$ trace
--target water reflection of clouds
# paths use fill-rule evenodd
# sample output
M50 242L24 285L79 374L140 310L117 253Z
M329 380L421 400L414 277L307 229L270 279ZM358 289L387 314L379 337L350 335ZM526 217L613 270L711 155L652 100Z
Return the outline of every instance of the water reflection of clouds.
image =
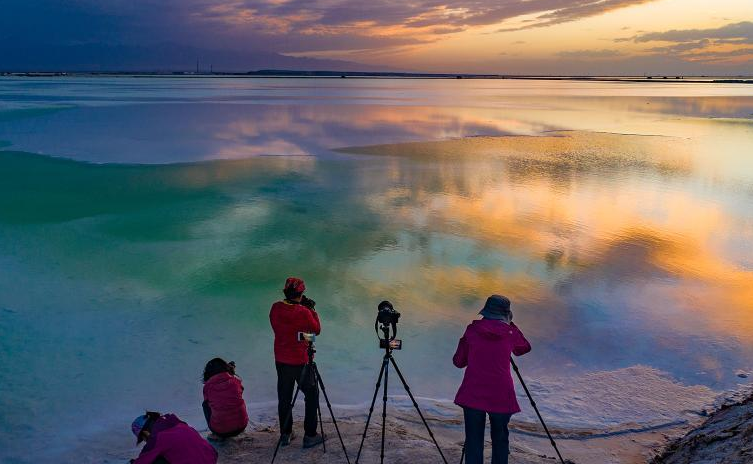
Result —
M670 371L682 364L681 375L689 374L689 366L711 364L707 357L729 357L739 342L749 346L753 319L753 272L734 265L741 255L750 255L750 250L718 239L726 231L735 230L735 212L676 185L668 189L658 179L687 178L693 171L683 140L590 134L586 136L601 153L613 153L616 158L592 162L580 146L573 161L551 161L546 154L542 163L531 163L508 153L517 147L475 140L479 147L461 141L362 148L361 153L390 155L385 161L398 187L369 197L371 208L398 219L415 237L397 248L418 255L410 261L390 260L394 267L380 283L380 292L396 294L413 305L426 306L403 282L410 282L412 288L430 289L434 304L425 308L449 319L456 317L455 309L493 292L506 291L525 311L520 319L530 323L532 336L550 348L563 364L577 360L583 365L602 365L622 358L626 362L651 362L647 349L627 349L621 341L600 341L605 336L631 337L659 349L662 338L670 340L674 354L654 363ZM602 347L598 352L577 353L553 339L564 330ZM451 258L453 250L470 240L474 249L461 259ZM718 381L731 372L721 370L727 363L723 362L710 374ZM715 355L697 347L725 346ZM494 265L485 267L478 255L491 259ZM563 170L569 188L561 189ZM546 144L546 153L559 153ZM377 276L366 264L369 277ZM532 149L530 158L542 156Z
M250 156L262 154L321 154L329 149L358 141L401 140L422 140L443 139L484 134L500 134L520 132L529 132L547 128L507 118L496 120L469 110L458 109L451 112L436 108L427 107L333 106L303 106L299 107L275 106L266 108L257 115L238 118L226 124L214 134L214 138L222 141L224 145L213 157L223 157Z
M532 133L548 129L548 125L518 119L494 110L459 108L363 105L263 105L191 104L180 105L160 104L104 107L85 107L56 111L38 111L33 118L8 116L8 121L0 127L0 140L9 140L16 149L96 162L165 163L265 155L328 155L330 149L341 146L415 140L433 140L478 135L497 135L509 133ZM37 137L39 130L44 130L45 137Z
M710 96L678 97L647 96L642 97L625 96L627 97L585 97L542 100L542 104L557 108L579 108L583 111L596 112L607 117L609 113L625 112L654 113L668 115L680 115L688 117L737 118L750 119L753 115L753 98L749 97Z

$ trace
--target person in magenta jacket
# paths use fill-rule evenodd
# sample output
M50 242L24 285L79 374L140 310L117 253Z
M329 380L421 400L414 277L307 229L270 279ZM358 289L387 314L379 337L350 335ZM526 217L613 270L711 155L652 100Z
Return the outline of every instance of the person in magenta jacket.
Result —
M148 412L147 414L137 417L133 422L131 427L132 431L137 438L137 443L146 442L138 458L131 460L131 464L216 464L218 457L217 451L199 433L173 414L161 415L155 412Z
M282 446L288 446L294 437L290 406L297 382L305 398L305 410L303 448L310 448L323 442L323 438L317 431L318 391L310 376L302 377L305 365L308 361L307 342L298 340L298 332L320 334L321 325L312 300L307 299L304 295L306 287L302 279L291 277L286 280L283 291L285 299L272 304L269 316L274 335L274 352L277 377L278 411Z
M465 369L464 378L455 398L455 403L463 408L466 434L465 449L468 464L481 464L483 460L484 437L487 414L491 424L492 452L492 464L507 464L509 452L508 424L512 415L520 411L510 371L510 354L520 356L531 351L531 346L517 326L513 323L509 299L499 295L493 295L488 298L484 307L480 313L484 319L473 321L467 328L459 343L453 359L454 366Z
M203 378L204 382L203 393L204 401L202 405L209 429L218 437L225 438L236 436L246 429L248 422L248 416L243 394L244 389L240 378L235 375L235 364L227 362L220 358L214 358L208 362L204 369Z

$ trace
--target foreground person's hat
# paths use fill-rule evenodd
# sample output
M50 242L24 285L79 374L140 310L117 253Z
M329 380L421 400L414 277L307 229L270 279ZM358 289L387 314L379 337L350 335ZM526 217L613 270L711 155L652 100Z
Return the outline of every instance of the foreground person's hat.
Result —
M512 313L510 309L511 302L507 297L499 295L492 295L487 299L483 309L478 313L488 319L502 320L508 323L512 318Z
M141 415L136 418L132 423L131 428L133 433L137 438L137 444L142 441L140 434L146 424L148 419L146 415Z
M301 279L293 277L289 277L286 281L285 285L284 290L290 290L296 293L303 293L306 289L304 281Z
M149 430L154 422L162 416L159 412L147 411L146 410L146 414L137 417L132 423L131 428L133 433L137 438L137 445L145 439L141 432L145 430L143 429Z

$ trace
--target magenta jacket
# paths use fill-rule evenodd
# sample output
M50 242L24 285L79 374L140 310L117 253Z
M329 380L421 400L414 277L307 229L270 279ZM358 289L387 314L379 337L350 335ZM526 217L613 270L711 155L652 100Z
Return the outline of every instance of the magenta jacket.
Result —
M491 413L513 414L521 411L517 401L510 369L510 354L519 356L531 351L531 346L522 333L512 322L508 324L498 320L484 319L473 321L467 328L459 343L453 359L454 365L459 368L466 368L463 380L455 398L455 403L462 407L467 407Z
M229 433L245 429L248 423L248 416L246 406L242 396L244 389L240 379L227 372L224 372L213 376L204 384L203 391L204 398L211 410L210 425L211 431L220 434Z
M216 450L199 433L173 414L166 414L155 421L151 428L151 433L138 458L133 461L134 464L151 464L160 456L172 464L216 464L218 457Z

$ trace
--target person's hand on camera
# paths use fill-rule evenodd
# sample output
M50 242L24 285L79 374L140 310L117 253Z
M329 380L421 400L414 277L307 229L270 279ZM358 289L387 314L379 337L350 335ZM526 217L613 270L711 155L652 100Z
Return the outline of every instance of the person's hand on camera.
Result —
M301 298L301 304L313 311L315 311L315 307L316 303L315 301L303 295Z

